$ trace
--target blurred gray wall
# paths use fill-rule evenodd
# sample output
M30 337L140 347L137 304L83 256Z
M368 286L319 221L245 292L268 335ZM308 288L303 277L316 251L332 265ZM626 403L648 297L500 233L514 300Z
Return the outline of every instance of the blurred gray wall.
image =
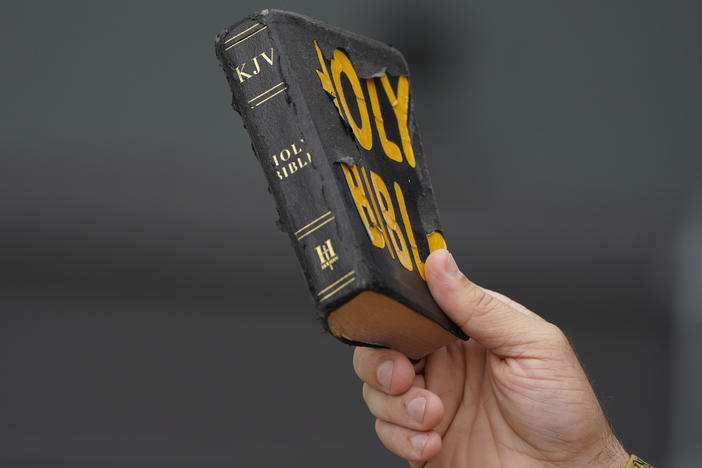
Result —
M682 447L670 436L682 427L693 442L701 439L699 405L682 389L699 374L699 347L683 347L688 364L679 364L680 291L700 291L702 269L675 255L693 192L701 187L702 58L699 2L608 1L330 2L303 0L275 5L252 2L3 2L0 23L0 466L52 467L406 466L380 446L351 368L351 350L322 333L288 241L274 226L275 209L239 118L229 107L230 94L213 52L214 34L248 13L269 6L292 9L393 44L405 53L411 66L417 112L448 242L465 271L476 281L511 296L562 327L570 337L624 445L658 466L683 466ZM698 302L683 312L699 318Z
M674 271L675 283L673 306L674 310L672 342L672 371L673 375L672 390L671 427L669 435L672 466L683 468L698 468L702 459L702 448L699 423L702 412L702 366L700 362L702 355L702 282L702 190L697 196L691 198L679 229L677 247L674 255L676 267Z

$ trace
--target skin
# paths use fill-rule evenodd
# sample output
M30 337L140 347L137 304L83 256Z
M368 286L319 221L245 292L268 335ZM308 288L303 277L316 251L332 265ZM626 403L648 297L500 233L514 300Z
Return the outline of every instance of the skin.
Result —
M477 286L462 274L447 250L437 250L430 255L425 264L428 287L442 310L472 338L468 342L457 341L432 353L414 365L401 353L386 349L356 348L353 361L356 373L363 382L363 397L370 411L376 418L376 432L382 443L391 451L410 462L411 467L464 467L468 468L505 467L600 467L623 468L628 461L628 454L614 436L588 380L567 339L560 329L507 297Z

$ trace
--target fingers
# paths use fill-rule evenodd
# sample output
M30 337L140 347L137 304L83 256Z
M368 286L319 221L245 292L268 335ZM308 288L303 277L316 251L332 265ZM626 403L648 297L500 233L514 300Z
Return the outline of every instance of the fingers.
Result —
M371 413L377 418L392 424L417 431L425 431L435 428L442 420L444 413L444 407L439 397L430 391L417 387L413 387L407 392L399 396L389 395L364 383L363 390L363 397Z
M407 357L396 351L361 347L356 347L353 359L354 370L363 382L363 397L370 411L376 418L376 432L384 446L397 455L411 461L425 461L437 455L441 448L441 438L436 432L431 430L441 422L444 414L444 407L438 396L424 388L424 377L415 373L415 369ZM421 369L423 362L414 365Z
M392 350L361 347L357 347L354 352L353 361L354 370L362 381L380 391L393 395L398 395L406 392L412 385L415 375L414 369L407 357L400 353Z
M508 356L518 353L527 344L540 334L544 327L548 328L548 323L533 313L523 310L506 297L487 291L473 283L461 273L451 255L448 251L442 249L432 252L425 264L427 283L434 298L442 309L466 334L497 355Z
M411 461L424 461L434 457L440 452L442 442L440 436L435 432L419 432L389 423L377 418L375 427L377 435L386 448L401 457Z

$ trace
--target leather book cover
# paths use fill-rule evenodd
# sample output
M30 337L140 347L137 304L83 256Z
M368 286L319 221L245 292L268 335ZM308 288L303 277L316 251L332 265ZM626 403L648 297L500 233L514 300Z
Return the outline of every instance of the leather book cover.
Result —
M351 343L395 348L416 359L456 339L468 339L455 324L448 319L433 300L424 281L424 260L433 249L445 247L419 132L415 121L408 66L400 52L387 45L291 12L265 9L224 30L216 38L215 49L232 91L234 109L240 113L277 205L280 226L289 235L323 324L338 339Z

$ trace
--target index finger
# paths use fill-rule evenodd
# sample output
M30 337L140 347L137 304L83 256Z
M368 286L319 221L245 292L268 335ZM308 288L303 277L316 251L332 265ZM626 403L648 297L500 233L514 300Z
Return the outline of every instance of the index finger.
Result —
M398 395L406 392L412 385L415 375L413 366L407 357L400 352L388 349L357 347L354 352L353 361L354 370L361 380L380 391L393 395Z

